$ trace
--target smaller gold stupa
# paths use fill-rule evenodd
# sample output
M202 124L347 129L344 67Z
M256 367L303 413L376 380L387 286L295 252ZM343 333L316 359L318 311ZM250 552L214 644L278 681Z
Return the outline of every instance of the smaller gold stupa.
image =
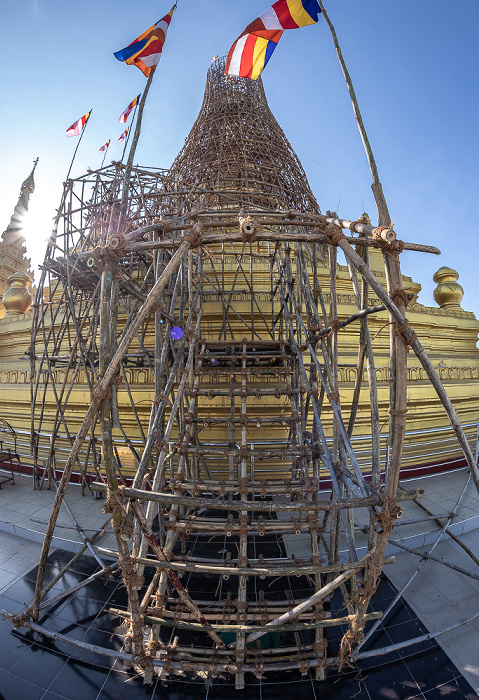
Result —
M29 274L25 272L18 272L8 277L8 282L11 286L6 290L2 298L2 302L8 314L24 314L30 310L32 305L32 295L29 290L32 284L32 280Z

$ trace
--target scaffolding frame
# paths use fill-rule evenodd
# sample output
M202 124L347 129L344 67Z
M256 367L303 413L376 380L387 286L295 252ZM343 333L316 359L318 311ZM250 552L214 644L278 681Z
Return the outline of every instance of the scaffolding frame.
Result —
M35 307L30 351L32 391L32 448L37 488L46 480L57 491L44 541L33 604L12 620L84 649L85 645L38 626L39 612L79 589L75 587L46 602L45 567L60 507L74 469L80 473L84 488L105 496L101 511L109 516L117 548L96 547L85 538L85 548L100 565L99 575L118 569L128 593L128 610L110 609L124 624L123 651L98 650L136 667L150 683L156 670L163 676L190 672L213 678L220 673L234 674L236 689L245 687L245 674L314 669L318 681L331 666L342 668L360 658L366 622L383 616L368 609L384 565L394 561L384 553L402 501L421 498L422 493L398 488L407 412L407 351L412 347L442 401L477 487L477 461L437 375L405 315L408 298L402 286L399 258L403 249L437 253L437 248L398 241L386 209L379 207L379 226L372 226L366 216L353 222L320 212L296 156L270 112L260 83L223 77L224 58L211 66L202 111L182 152L168 172L116 163L66 183L45 259ZM368 318L385 309L390 313L390 425L387 471L382 470L376 374ZM339 373L341 337L360 326L356 381L350 404L342 406ZM352 443L361 392L368 388L371 411L371 476L366 480ZM338 246L346 256L358 312L339 320L336 278ZM367 264L370 246L384 252L388 290L384 290ZM293 577L305 578L300 600L287 588L282 599L267 594L276 581ZM367 553L358 559L354 510L368 512ZM286 548L285 537L305 534L310 555L300 559ZM346 626L337 655L329 653L326 629ZM328 297L319 284L318 261L326 259L329 267ZM129 473L117 449L124 447L135 467ZM65 461L56 447L67 438L71 450ZM343 600L338 614L329 608L333 593ZM182 576L196 576L197 588L184 587ZM224 547L212 554L209 544L215 539ZM187 549L193 541L202 544L197 555Z

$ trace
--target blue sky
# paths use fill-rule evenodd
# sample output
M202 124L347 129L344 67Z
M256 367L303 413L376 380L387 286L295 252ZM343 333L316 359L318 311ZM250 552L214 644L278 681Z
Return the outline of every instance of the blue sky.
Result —
M329 0L326 6L337 31L355 87L397 234L404 240L435 245L443 251L440 257L406 251L401 257L402 271L424 286L418 301L434 307L432 274L444 264L458 269L465 294L462 307L479 315L479 291L476 244L479 155L478 139L479 5L478 0L394 2L390 0ZM72 172L74 177L101 165L100 145L112 139L107 161L121 157L119 115L146 84L141 71L118 62L113 55L171 9L168 1L85 0L74 4L58 0L9 0L0 6L0 35L2 41L0 127L0 230L6 227L22 183L36 157L40 156L27 231L27 247L37 270L77 139L64 136L67 128L92 107L93 113ZM346 89L327 26L321 17L318 25L285 33L262 77L271 108L301 160L322 210L335 209L345 218L357 218L365 209L375 222L375 207L370 188L371 178ZM244 27L268 6L268 0L179 0L162 58L150 92L136 162L148 166L168 167L182 146L201 105L206 73L212 56L225 54Z

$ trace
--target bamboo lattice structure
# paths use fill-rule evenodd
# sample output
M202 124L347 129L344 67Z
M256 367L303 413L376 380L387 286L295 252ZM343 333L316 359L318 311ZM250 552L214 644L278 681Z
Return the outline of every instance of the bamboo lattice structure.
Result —
M405 368L407 345L414 349L441 395L440 383L406 320L398 259L401 249L436 250L398 241L389 223L374 228L366 219L352 222L321 214L297 157L270 112L261 83L223 77L224 58L210 67L202 111L170 172L132 167L127 198L123 194L124 167L120 162L67 183L46 257L36 306L30 355L32 386L32 443L38 487L46 479L58 489L41 559L34 604L16 624L37 616L53 601L44 599L43 573L56 521L72 471L80 473L84 488L106 495L101 509L111 520L117 548L88 547L104 573L115 560L128 593L128 610L111 609L126 626L124 652L115 655L141 668L147 683L156 671L164 675L188 672L214 677L219 673L235 674L237 688L244 687L246 673L313 669L320 680L328 667L352 663L367 621L382 617L368 608L384 564L393 562L384 552L402 501L422 495L398 489L406 406ZM392 421L389 468L386 475L380 457L377 389L368 318L386 307L397 329L392 336L393 387L390 412ZM357 385L347 411L341 404L338 364L341 357L341 336L360 324ZM365 476L351 442L361 387L369 390L372 431L372 469ZM338 319L336 292L336 252L339 245L348 260L358 311L351 319ZM390 288L386 292L368 268L368 248L380 248L388 258ZM367 553L358 558L354 512L369 512ZM443 399L475 477L475 462L451 406ZM299 559L288 545L288 535L306 536L310 554ZM328 652L328 628L346 626L338 654ZM329 288L326 294L318 282L318 260L329 260ZM343 597L341 613L329 609L335 590ZM301 577L301 595L292 596L289 580ZM381 306L369 303L371 289Z

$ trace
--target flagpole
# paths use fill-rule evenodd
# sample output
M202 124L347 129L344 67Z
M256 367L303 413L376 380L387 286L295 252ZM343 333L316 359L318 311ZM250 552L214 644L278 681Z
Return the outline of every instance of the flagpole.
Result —
M76 147L70 165L66 178L66 180L68 180L71 172L76 155L80 144L87 126L90 118L91 117L92 109L89 111L89 115L84 126L83 127Z
M129 187L131 176L131 172L133 161L140 136L143 112L147 97L154 75L156 71L156 66L152 66L146 85L142 95L138 109L138 113L136 125L132 142L127 162L125 168L123 187L120 211L119 227L120 231L126 218L127 204L129 193ZM179 0L176 1L172 9L176 9Z
M126 216L126 210L129 191L129 187L131 176L131 170L135 154L141 131L141 127L143 112L147 97L155 72L156 67L152 67L152 68L142 95L138 109L138 114L133 138L127 162L125 168L120 214L120 230Z
M128 146L131 134L131 126L128 131L128 132L121 160L122 163L123 161L127 146ZM136 104L134 108L133 116L131 122L133 125L135 118L138 107L138 104Z
M105 150L102 161L100 168L102 168L104 163L104 161L106 157L109 146L105 149Z

